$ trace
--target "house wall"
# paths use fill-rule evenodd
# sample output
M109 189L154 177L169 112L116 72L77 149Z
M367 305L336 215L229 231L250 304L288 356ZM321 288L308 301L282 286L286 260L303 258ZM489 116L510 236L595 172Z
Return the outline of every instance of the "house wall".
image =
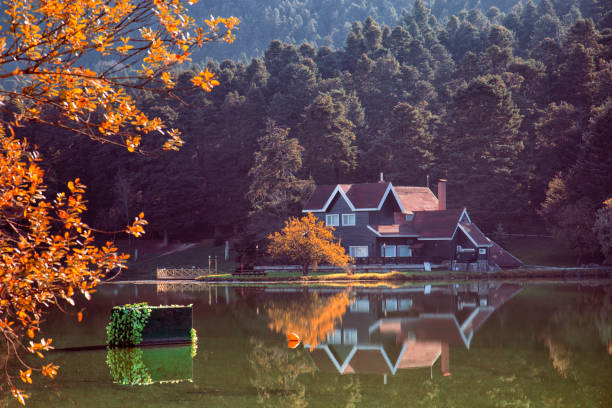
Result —
M371 225L390 225L395 224L394 217L394 212L401 212L401 210L391 192L390 192L385 201L380 211L374 211L370 213L370 218L369 220Z
M420 253L423 256L442 257L446 259L454 259L456 250L457 242L457 235L453 240L424 241L418 241L424 243L424 247L422 248Z
M334 235L341 239L341 244L349 254L349 246L368 246L368 250L369 256L375 256L375 249L376 235L366 227L370 222L370 213L366 211L352 211L348 204L340 194L336 194L336 196L333 200L325 213L314 213L315 217L325 222L325 214L338 214L340 225L335 227ZM355 226L342 226L342 214L355 214Z

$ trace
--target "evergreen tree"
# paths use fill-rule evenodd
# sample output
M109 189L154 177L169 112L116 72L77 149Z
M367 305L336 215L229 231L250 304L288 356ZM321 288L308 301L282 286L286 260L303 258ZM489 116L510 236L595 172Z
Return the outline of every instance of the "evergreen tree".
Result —
M345 108L340 101L335 101L330 94L320 93L311 104L306 108L301 121L296 128L296 134L301 144L305 149L305 164L310 174L317 184L333 184L350 181L350 175L356 166L357 151L355 145L354 124L347 119Z

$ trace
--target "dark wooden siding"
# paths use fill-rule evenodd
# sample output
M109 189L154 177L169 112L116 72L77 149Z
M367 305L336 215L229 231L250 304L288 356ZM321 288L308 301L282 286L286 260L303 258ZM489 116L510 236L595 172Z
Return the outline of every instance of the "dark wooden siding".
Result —
M334 235L341 239L341 243L348 253L350 246L369 246L369 256L374 256L376 237L374 233L367 228L370 222L370 214L366 211L352 211L340 194L337 194L330 204L326 213L313 213L316 217L324 222L326 214L339 214L339 226L335 227ZM355 226L342 226L342 214L355 214Z
M385 201L380 211L375 211L371 212L370 219L371 225L391 225L395 223L394 218L394 212L401 212L396 200L392 193L390 192Z

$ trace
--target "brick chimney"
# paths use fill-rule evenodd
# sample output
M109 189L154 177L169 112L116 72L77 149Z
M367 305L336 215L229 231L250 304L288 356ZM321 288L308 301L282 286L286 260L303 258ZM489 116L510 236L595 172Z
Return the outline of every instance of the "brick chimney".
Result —
M446 210L446 184L447 180L445 179L440 179L438 182L438 198L439 204L438 209L441 210Z
M383 172L380 172L379 183L384 183L384 176Z

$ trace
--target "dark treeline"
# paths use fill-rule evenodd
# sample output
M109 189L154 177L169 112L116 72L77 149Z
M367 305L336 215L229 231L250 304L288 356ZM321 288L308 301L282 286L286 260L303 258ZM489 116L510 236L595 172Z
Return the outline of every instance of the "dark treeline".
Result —
M89 186L90 221L99 228L118 229L142 210L150 222L149 235L186 239L237 233L258 239L275 229L287 215L295 215L314 184L376 181L381 171L387 180L400 185L425 185L427 179L447 178L449 207L468 206L473 219L486 231L526 232L543 231L545 225L572 244L580 256L598 252L592 229L595 212L612 192L612 17L604 0L546 0L514 4L510 1L432 1L430 6L445 18L436 19L424 1L416 0L395 26L387 26L370 17L352 23L342 46L336 47L271 41L262 56L247 63L228 61L207 63L222 83L207 95L180 92L193 75L190 71L181 73L174 96L148 95L140 100L141 106L182 131L186 143L181 151L152 156L135 156L113 147L103 146L35 124L20 131L38 146L49 165L50 186L78 176ZM286 1L282 4L317 3L322 11L339 1ZM463 6L491 6L494 2L499 8L461 10ZM156 142L148 138L149 148Z

